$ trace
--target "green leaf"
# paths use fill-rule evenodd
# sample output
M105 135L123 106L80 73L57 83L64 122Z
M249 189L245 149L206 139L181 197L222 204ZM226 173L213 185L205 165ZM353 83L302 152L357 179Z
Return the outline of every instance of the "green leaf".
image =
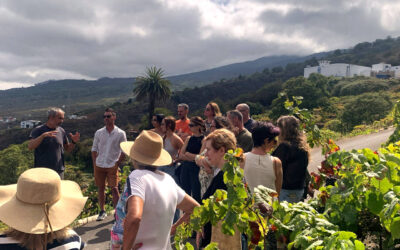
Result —
M357 240L354 241L355 247L355 249L358 250L365 250L365 246L361 241Z
M390 225L390 230L391 234L394 239L400 239L400 217L396 217L396 219L395 217Z
M376 193L371 191L368 191L366 194L366 200L367 206L370 212L376 215L380 215L379 214L383 208L383 207L385 203L383 197L384 196L380 193Z
M219 248L218 249L218 244L214 242L211 242L211 243L207 245L204 249L207 250L218 250Z
M192 243L186 242L185 247L186 250L194 250L194 247L190 244Z

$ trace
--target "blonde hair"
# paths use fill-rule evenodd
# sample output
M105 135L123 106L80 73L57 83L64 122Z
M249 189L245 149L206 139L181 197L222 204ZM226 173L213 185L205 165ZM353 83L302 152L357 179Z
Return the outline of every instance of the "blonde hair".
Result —
M310 148L307 142L306 136L304 134L301 130L300 127L300 122L296 117L292 116L282 116L277 120L277 124L280 129L280 138L283 142L287 142L291 145L296 146L301 149L307 152L309 158L310 156Z
M9 228L4 234L10 237L19 242L18 244L23 247L30 250L43 249L47 249L47 244L51 244L55 240L61 240L65 239L73 235L71 228L66 227L62 229L52 233L42 234L31 234L22 232L12 228Z
M230 149L234 150L236 147L236 140L235 136L232 132L227 129L223 128L224 129L218 129L208 135L205 139L205 141L211 141L211 144L214 149L218 150L223 147L226 153Z
M221 116L222 116L221 111L220 113L220 109L217 103L213 102L210 102L206 105L209 105L214 115L214 117Z

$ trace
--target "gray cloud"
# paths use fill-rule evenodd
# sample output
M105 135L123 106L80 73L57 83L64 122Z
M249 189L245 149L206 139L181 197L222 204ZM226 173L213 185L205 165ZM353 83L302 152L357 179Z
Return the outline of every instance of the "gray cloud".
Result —
M142 73L146 66L156 65L164 68L168 75L192 72L269 55L296 54L304 55L325 49L347 48L359 42L370 41L388 36L398 36L396 26L390 28L382 24L382 10L378 7L391 2L385 1L357 1L283 0L279 1L243 0L211 0L197 1L175 0L125 0L113 1L103 0L93 1L5 0L0 2L0 25L2 32L0 47L0 89L8 87L15 83L35 83L51 79L73 78L132 77Z

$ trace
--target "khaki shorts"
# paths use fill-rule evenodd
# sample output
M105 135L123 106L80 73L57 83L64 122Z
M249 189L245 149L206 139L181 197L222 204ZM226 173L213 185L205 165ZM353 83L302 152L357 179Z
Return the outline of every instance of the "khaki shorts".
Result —
M108 168L104 168L96 166L95 167L94 172L95 182L96 186L101 187L106 185L106 181L107 179L108 186L111 187L117 187L118 185L118 167L116 164L114 167Z

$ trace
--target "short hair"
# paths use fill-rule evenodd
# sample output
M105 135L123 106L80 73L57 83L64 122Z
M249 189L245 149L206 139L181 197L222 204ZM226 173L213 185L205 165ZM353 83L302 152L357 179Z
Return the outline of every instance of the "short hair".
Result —
M186 110L189 110L189 105L185 103L180 103L182 104L178 104L178 108L181 107L182 107Z
M195 116L191 118L190 117L190 122L197 126L200 126L200 131L198 132L202 133L204 132L206 128L205 127L204 120L199 116Z
M239 103L241 104L237 104L236 107L240 107L246 109L250 114L250 106L249 108L248 104L244 103Z
M209 105L214 115L214 117L220 116L222 115L220 111L220 109L217 103L213 102L210 102L206 105Z
M215 128L218 129L225 128L229 130L232 130L233 127L231 123L226 117L222 116L218 116L214 118Z
M168 116L164 118L164 122L165 122L166 129L170 129L171 131L175 131L176 121L176 119L172 116Z
M268 139L268 142L272 140L280 134L280 129L269 122L255 122L252 132L252 137L254 145L254 147L259 147L264 145L265 143L265 139Z
M107 108L106 108L104 112L108 112L112 113L113 116L117 115L116 114L116 112L114 111L115 110L109 107Z
M239 121L243 121L243 116L239 111L235 110L231 110L227 112L227 115L233 117L235 117L239 119Z
M164 114L155 114L154 116L156 117L157 123L161 124L162 120L166 117L165 116Z
M234 134L230 131L226 129L218 129L208 135L205 139L205 141L211 141L211 145L214 149L218 150L223 147L225 150L225 152L232 149L233 151L236 147L236 138Z
M59 113L64 113L62 114L66 113L60 108L55 107L51 107L47 112L48 118L54 117Z

